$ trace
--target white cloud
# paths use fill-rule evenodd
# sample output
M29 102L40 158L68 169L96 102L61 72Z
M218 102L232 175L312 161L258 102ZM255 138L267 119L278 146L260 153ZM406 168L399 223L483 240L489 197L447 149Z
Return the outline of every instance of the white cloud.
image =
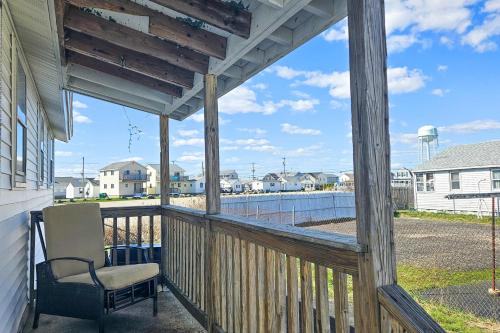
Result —
M257 137L261 137L268 133L267 132L267 131L263 129L259 128L238 128L238 131L249 133L254 135Z
M450 32L459 34L463 34L471 24L472 13L470 5L476 2L476 0L459 0L447 1L425 0L385 0L385 15L388 50L390 52L400 52L414 44L419 40L419 34L427 31ZM348 33L346 21L342 21L339 25L328 30L322 34L323 38L328 41L346 41ZM496 7L496 3L485 6L490 10ZM447 37L441 41L449 44L450 40L446 40Z
M286 66L274 66L271 70L275 72L277 76L286 79L292 79L303 74L303 71L298 71Z
M178 132L179 135L183 137L194 137L198 135L199 135L199 131L195 129L187 130L183 129L179 129Z
M347 18L346 18L328 30L322 33L321 35L325 40L329 42L334 41L347 41L348 39L348 31Z
M346 99L350 97L350 75L349 71L341 72L324 73L319 71L295 71L305 79L299 83L302 84L322 88L329 88L329 92L332 97L342 99ZM393 67L387 69L388 83L389 92L393 94L398 94L414 92L424 87L427 78L420 69L409 69L406 67Z
M444 72L448 70L448 66L446 65L438 65L437 70L441 72Z
M257 97L254 91L245 86L239 86L228 93L219 100L219 112L227 114L252 113L261 113L267 115L273 114L278 108L273 102L269 101L262 103L263 104L257 102Z
M260 146L247 146L243 148L246 150L254 151L258 152L273 153L277 151L277 147L276 147L272 145L262 145Z
M204 139L202 138L197 138L179 139L174 137L173 140L173 146L177 147L182 146L203 146L204 144Z
M84 115L77 111L73 111L73 121L76 123L86 123L84 124L92 123L92 120L88 117Z
M432 90L431 94L437 96L442 97L446 94L450 92L450 90L449 89L445 89L437 88Z
M484 6L484 11L487 12L496 12L496 11L500 12L500 0L490 0L486 2Z
M391 143L414 144L417 143L417 133L391 133Z
M491 41L491 37L500 35L500 6L499 1L492 0L486 3L483 10L487 14L482 24L475 27L462 38L462 43L469 45L474 48L478 52L484 52L498 49L497 48L497 44L493 41Z
M323 144L319 143L320 144L314 144L304 147L300 147L286 152L285 155L288 157L298 157L311 156L316 155L319 151L323 149Z
M439 40L440 43L450 48L454 45L454 40L449 37L445 36L441 36Z
M314 109L315 105L321 104L320 103L318 99L302 99L298 100L283 100L276 104L280 107L285 106L289 107L293 110L298 112L309 111Z
M268 84L262 83L258 83L252 86L252 87L259 90L266 90L268 88Z
M500 121L492 120L476 120L473 121L451 125L438 127L438 131L440 132L457 133L461 134L462 133L471 133L484 131L489 130L500 130Z
M88 107L88 105L80 101L76 100L72 103L73 108L78 109L87 109Z
M120 160L120 162L133 161L137 161L135 162L142 161L143 159L142 157L134 156L136 157L131 157L125 158Z
M56 157L69 157L74 155L73 152L69 151L55 151L55 153L54 153Z
M178 160L178 161L183 162L195 162L204 161L204 153L202 152L196 152L192 153L186 153L181 156Z
M240 161L240 158L236 157L231 157L224 159L224 162L227 163L235 163Z
M281 126L281 131L288 134L295 135L309 135L313 136L320 135L322 132L320 130L314 129L301 128L298 126L287 123L282 123Z
M196 122L204 122L204 115L203 111L200 111L188 117L188 119L190 119Z

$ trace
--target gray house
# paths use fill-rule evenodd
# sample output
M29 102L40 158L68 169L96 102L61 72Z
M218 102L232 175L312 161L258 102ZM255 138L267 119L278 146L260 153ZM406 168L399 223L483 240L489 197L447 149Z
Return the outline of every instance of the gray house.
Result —
M454 146L443 151L430 160L416 167L414 171L415 197L415 206L417 210L436 211L451 211L468 213L491 212L491 200L479 199L461 199L449 200L444 196L457 193L475 193L500 192L500 140L480 143Z

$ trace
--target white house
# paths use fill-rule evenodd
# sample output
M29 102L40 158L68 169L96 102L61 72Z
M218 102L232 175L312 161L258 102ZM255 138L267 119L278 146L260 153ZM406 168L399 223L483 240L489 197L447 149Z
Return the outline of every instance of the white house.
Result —
M500 141L492 141L475 144L460 145L449 148L438 154L430 160L416 167L414 171L415 193L415 208L419 210L475 213L480 212L491 212L491 199L457 199L451 200L444 197L450 194L468 194L479 193L500 192Z
M229 180L234 180L239 178L238 173L234 170L221 170L220 173L220 179Z
M70 186L71 182L73 179L73 177L55 177L54 190L54 198L57 199L66 199L68 196L68 186ZM70 188L73 188L72 184ZM73 193L73 190L69 191Z
M300 176L287 176L283 177L280 177L281 187L281 191L300 191L303 189L301 181Z
M132 196L132 195L144 192L144 185L147 179L147 170L144 166L135 161L125 161L121 162L116 162L108 165L101 169L99 178L100 182L100 193L106 193L109 197L128 196Z
M317 190L326 188L324 187L326 186L330 186L330 187L338 184L339 182L339 176L335 174L331 173L317 172L312 172L307 174L311 175L314 179L315 187Z
M30 211L44 208L53 204L54 184L54 140L68 141L72 135L72 111L64 105L70 105L68 96L61 91L63 72L57 70L60 66L59 49L49 36L53 34L47 8L48 1L5 1L0 1L0 186L0 251L3 255L0 261L0 332L10 333L22 330L20 323L27 306L29 268L28 264L30 224ZM37 253L43 253L36 238ZM43 259L42 254L35 259Z
M171 181L170 185L172 193L187 194L199 194L204 193L205 189L205 181L203 177L196 177L193 179L185 179L178 181Z
M341 186L350 187L354 187L354 173L352 172L345 172L347 173L343 173L339 178L339 182Z
M160 171L160 164L146 164L147 173L146 190L148 194L158 195L161 193L160 180L161 176ZM170 167L169 171L170 175L170 180L173 181L185 180L186 178L185 174L185 170L176 164L170 163Z
M239 193L243 192L243 186L239 179L221 179L220 182L221 188L221 192L224 193Z
M274 181L260 180L252 180L250 183L250 190L253 192L265 193L278 192L281 190L281 182L278 180Z
M94 178L88 178L86 181L84 189L85 198L95 198L99 197L100 189L100 182L98 179Z
M405 168L402 168L398 169L392 170L391 175L391 186L394 187L409 187L411 186L413 182L413 178L410 170Z

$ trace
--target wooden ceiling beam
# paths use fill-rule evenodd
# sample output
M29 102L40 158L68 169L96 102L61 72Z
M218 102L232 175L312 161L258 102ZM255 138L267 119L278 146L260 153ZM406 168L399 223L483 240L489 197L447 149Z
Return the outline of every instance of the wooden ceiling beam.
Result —
M145 75L158 80L188 88L192 88L194 80L194 72L178 67L157 58L136 52L78 32L72 31L67 31L65 43L65 48L74 52L114 65L119 66L137 73Z
M244 38L249 38L252 16L250 12L244 9L239 9L228 3L218 0L150 0L153 2L194 18L198 19L223 30Z
M70 8L64 17L64 27L68 29L89 35L93 37L108 41L109 43L163 60L173 65L192 71L204 74L208 72L209 57L192 50L127 27L92 14L86 13L76 7L70 6Z
M54 0L54 6L56 23L56 27L58 36L59 48L60 55L62 66L66 65L66 60L64 44L64 26L63 24L66 7L64 0Z
M227 39L224 37L200 28L197 28L162 13L128 0L64 0L68 3L80 8L91 8L102 9L132 15L149 16L149 33L156 36L207 55L215 57L219 59L224 59L226 55Z
M182 88L176 86L129 70L121 67L118 67L72 51L67 51L67 60L71 65L71 63L83 66L89 68L136 83L176 97L182 97Z

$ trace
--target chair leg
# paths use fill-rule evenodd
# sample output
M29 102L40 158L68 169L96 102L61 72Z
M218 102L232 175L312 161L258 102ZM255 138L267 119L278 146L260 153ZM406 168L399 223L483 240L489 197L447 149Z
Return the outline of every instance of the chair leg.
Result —
M153 307L153 316L155 317L157 316L158 308L158 304L157 306L158 300L158 290L157 281L156 278L153 284L154 286Z
M105 329L104 331L104 316L102 316L102 317L98 319L99 333L104 333Z
M41 313L37 310L37 306L35 306L35 310L33 323L32 327L33 329L37 329L38 327L39 320L40 314Z

